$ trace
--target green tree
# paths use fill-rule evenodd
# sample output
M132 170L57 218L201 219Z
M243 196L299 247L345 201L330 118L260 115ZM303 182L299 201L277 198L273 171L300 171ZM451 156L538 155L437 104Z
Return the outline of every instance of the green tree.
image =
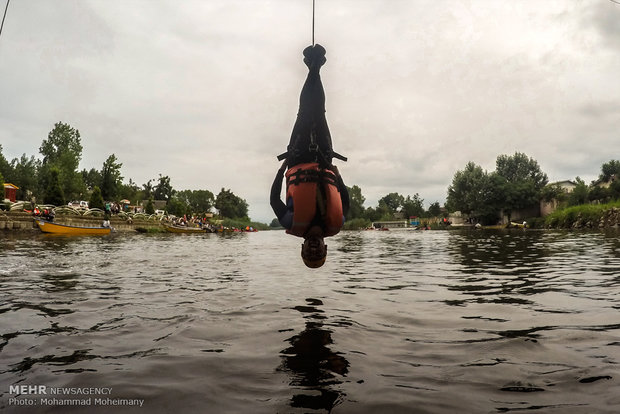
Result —
M169 200L166 206L166 209L168 213L179 217L187 214L191 214L190 208L186 203L179 199L175 196Z
M4 178L7 182L12 182L10 181L12 174L12 168L10 164L7 159L6 159L2 153L2 146L0 143L0 174L2 174Z
M513 156L503 155L498 156L496 162L496 173L505 178L508 182L513 183L524 181L528 181L532 183L536 189L540 189L546 185L548 181L547 176L544 172L542 172L537 161L523 153L516 152Z
M576 186L573 190L568 197L568 205L571 206L586 204L588 200L589 192L588 186L585 183L580 177L575 177Z
M516 152L513 156L503 155L498 156L496 163L496 168L495 173L506 180L507 185L504 190L505 201L503 207L505 211L509 213L517 209L527 208L539 202L542 189L547 185L548 181L547 175L541 171L540 167L537 161L522 153Z
M151 198L149 198L147 203L145 207L145 213L151 215L149 214L154 214L155 211L154 206L153 199Z
M447 203L448 207L451 211L460 211L466 214L470 214L481 207L481 195L487 182L487 174L481 167L470 161L466 165L464 169L456 172L454 176L451 184L448 189Z
M230 218L246 218L248 214L248 206L247 202L234 194L229 190L222 188L215 200L215 207L219 212L220 216Z
M441 214L441 210L440 203L436 201L430 205L427 212L428 212L429 217L439 217Z
M83 169L81 172L82 180L85 185L87 189L92 190L96 186L101 188L102 184L102 177L101 172L95 169L94 167L89 170Z
M611 193L611 184L609 188L607 188L598 185L594 185L589 189L588 196L588 201L597 201L603 203L607 202L613 197Z
M277 218L274 218L271 222L269 226L269 227L274 228L280 228L282 227L280 223Z
M170 176L163 176L159 173L159 178L157 186L155 186L153 194L156 200L164 200L169 201L174 194L174 190L170 182Z
M375 210L375 214L379 217L378 220L384 221L389 220L393 220L394 218L394 214L397 212L384 201L386 200L380 200Z
M182 201L188 206L189 212L194 213L206 213L210 212L215 203L215 199L213 193L207 190L184 190L176 193L175 197Z
M481 189L475 212L476 216L482 224L495 224L499 220L501 211L505 208L508 183L505 178L494 172L484 176L482 180Z
M138 204L142 199L140 193L140 189L136 183L130 178L128 184L120 184L119 193L119 197L122 199L127 199L132 201L133 203Z
M373 222L380 220L381 220L383 212L378 209L380 208L377 208L369 207L364 210L364 216L368 221Z
M609 182L614 176L617 180L620 176L620 160L610 160L609 162L605 163L601 166L601 173L599 176L599 181L604 182Z
M379 207L387 208L391 215L399 211L405 201L405 197L397 193L390 193L380 199L379 200Z
M104 200L103 198L101 189L97 186L95 186L92 191L89 202L89 208L93 209L94 208L100 209L103 210L105 206L104 205Z
M616 178L610 185L609 190L608 188L610 198L616 200L620 199L620 179Z
M405 215L405 217L414 217L412 216L420 217L424 214L423 201L424 201L417 192L413 197L407 195L402 204L402 211Z
M363 205L365 201L365 198L362 194L361 188L354 184L353 187L347 187L348 192L350 197L350 206L348 214L347 220L358 218L362 218L364 215L364 209Z
M66 124L60 122L55 124L54 128L48 135L47 140L43 140L42 144L39 150L43 158L41 166L40 177L42 188L48 188L51 184L51 169L55 168L58 170L59 182L64 194L71 198L78 198L84 190L84 187L81 174L77 170L82 154L82 147L79 131Z
M101 172L102 182L101 192L104 199L110 201L117 200L117 198L122 181L121 171L122 163L118 162L115 154L111 154L103 164Z
M153 191L154 189L152 184L152 180L150 180L146 182L148 183L143 184L143 193L144 199L148 200L149 199L153 197Z
M13 172L13 181L19 188L17 195L20 200L30 200L31 198L40 196L38 189L38 183L37 178L40 165L40 161L31 156L29 159L24 153L19 159L16 158L12 160L11 165Z
M0 172L0 195L1 195L0 199L0 203L4 201L5 195L4 182L5 184L4 178L2 174L2 172Z
M65 205L66 201L64 193L61 185L60 178L60 172L58 168L52 167L49 171L49 183L45 193L44 204L50 204L56 206L60 206Z
M542 188L541 193L541 199L547 202L550 202L554 200L564 201L566 197L566 191L557 183L549 184Z

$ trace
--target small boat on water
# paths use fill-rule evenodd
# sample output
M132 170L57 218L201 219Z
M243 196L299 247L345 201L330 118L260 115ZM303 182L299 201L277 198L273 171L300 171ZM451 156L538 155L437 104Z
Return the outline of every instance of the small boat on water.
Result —
M111 232L111 227L91 227L73 226L60 224L51 222L46 220L36 219L36 223L41 231L44 233L60 234L73 235L105 235Z
M208 231L204 228L197 227L179 226L175 225L165 224L165 227L166 231L173 233L205 233Z

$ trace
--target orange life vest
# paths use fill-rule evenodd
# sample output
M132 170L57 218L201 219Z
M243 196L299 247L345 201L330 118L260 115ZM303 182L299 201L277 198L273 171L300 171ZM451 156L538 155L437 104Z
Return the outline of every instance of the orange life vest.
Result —
M303 237L318 212L321 215L325 237L337 234L343 225L343 210L341 196L337 187L335 174L331 170L320 169L318 163L307 163L297 165L289 169L286 174L287 180L287 200L292 197L293 203L293 222L291 228L287 230L287 233Z

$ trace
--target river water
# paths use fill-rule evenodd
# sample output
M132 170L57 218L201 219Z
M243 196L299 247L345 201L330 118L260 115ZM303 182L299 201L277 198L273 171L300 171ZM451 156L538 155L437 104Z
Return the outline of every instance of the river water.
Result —
M101 237L60 237L0 233L0 411L14 412L211 413L504 413L620 413L620 233L519 231L344 232L328 240L328 262L320 270L305 269L299 257L301 240L278 231L222 235L149 235L117 234Z

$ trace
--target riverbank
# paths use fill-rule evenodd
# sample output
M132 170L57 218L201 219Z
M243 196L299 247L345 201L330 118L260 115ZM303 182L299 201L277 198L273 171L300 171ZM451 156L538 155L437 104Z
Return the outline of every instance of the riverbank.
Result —
M588 204L569 207L554 212L545 217L536 218L527 220L528 226L534 228L557 229L599 229L618 228L620 225L620 202L615 202L604 204Z
M0 231L40 232L35 223L32 213L9 211L0 211ZM110 220L111 225L116 231L123 232L133 232L142 231L151 232L166 231L163 225L159 220L113 216ZM102 217L71 215L57 215L54 222L66 225L90 227L97 227L102 225Z

